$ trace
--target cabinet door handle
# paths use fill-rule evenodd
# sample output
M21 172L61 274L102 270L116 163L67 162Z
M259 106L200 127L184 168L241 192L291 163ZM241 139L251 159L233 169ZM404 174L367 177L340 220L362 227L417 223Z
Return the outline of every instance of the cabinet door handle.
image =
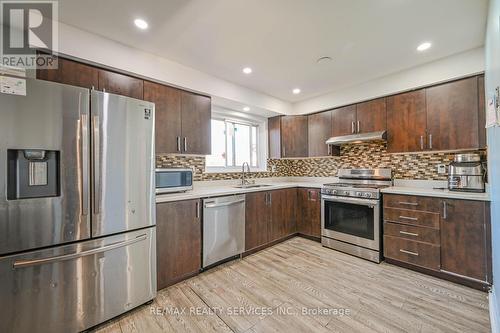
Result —
M187 144L187 137L184 137L184 151L187 152L188 151Z
M177 141L177 151L180 152L181 152L181 137L179 136L178 135L176 139Z
M404 249L400 249L400 252L411 255L415 256L419 256L419 253L405 250Z
M200 217L200 204L198 200L196 203L196 219L199 219Z
M328 149L327 155L331 155L331 146L329 145L327 145L327 149Z
M420 144L421 150L424 150L424 137L422 134L420 137Z
M404 202L399 202L399 204L403 205L418 206L418 203Z
M360 131L360 121L357 121L357 133L361 132Z
M433 137L432 134L429 134L429 149L433 149L433 140L432 142Z
M409 220L413 221L417 221L418 219L418 218L403 216L399 216L399 219Z
M269 205L272 205L272 194L270 191L269 196Z
M400 234L412 236L418 237L419 235L420 234L414 233L403 231L399 231Z
M443 219L446 220L447 218L447 202L445 201L443 201Z
M353 121L352 120L351 129L352 134L356 133L355 132L355 122Z

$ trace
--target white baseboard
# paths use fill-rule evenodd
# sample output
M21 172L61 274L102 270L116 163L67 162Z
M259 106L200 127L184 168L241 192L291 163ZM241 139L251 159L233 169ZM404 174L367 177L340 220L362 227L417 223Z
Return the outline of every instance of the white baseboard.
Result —
M500 333L500 329L499 324L500 317L498 311L498 302L497 296L495 292L495 287L493 286L488 296L489 302L489 309L491 328L492 333Z

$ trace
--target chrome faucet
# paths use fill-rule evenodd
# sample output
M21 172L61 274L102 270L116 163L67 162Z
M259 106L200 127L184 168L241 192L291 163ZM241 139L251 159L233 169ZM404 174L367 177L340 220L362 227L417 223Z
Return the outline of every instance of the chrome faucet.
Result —
M246 180L246 176L245 178L246 172L250 173L250 167L248 162L244 162L242 166L241 184L241 185L245 186L244 185L250 184L250 181ZM245 173L245 164L247 166L247 170Z

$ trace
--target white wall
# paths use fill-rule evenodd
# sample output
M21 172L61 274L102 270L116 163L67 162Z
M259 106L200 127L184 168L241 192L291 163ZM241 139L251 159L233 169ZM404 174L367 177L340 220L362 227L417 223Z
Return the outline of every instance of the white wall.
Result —
M222 103L232 102L238 105L247 105L256 109L261 109L283 114L290 113L291 104L287 102L215 77L164 58L125 45L59 22L59 53L82 59L98 64L114 68L176 86L214 96L214 104L218 104L219 99Z
M396 73L358 85L339 90L300 102L294 104L292 114L304 114L328 109L388 95L436 83L477 73L484 71L484 48L478 48L472 50L416 67Z
M211 95L215 104L225 108L240 110L245 106L250 106L253 113L267 117L278 114L305 114L392 94L484 71L484 48L479 48L410 69L393 74L361 84L329 93L293 104L218 78L172 61L79 29L65 24L59 23L59 52L63 54L101 65L122 70L140 76L183 88Z
M488 169L491 192L491 222L492 244L493 280L493 292L490 296L490 310L492 329L493 333L500 332L500 127L495 127L487 129L488 141ZM500 86L500 0L490 0L485 48L486 58L485 83L485 91L487 99L493 95L496 87Z

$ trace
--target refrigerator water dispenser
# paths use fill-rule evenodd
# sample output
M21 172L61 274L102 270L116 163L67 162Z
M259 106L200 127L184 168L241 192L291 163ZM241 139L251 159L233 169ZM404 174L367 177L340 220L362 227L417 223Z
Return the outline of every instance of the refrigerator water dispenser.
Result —
M46 197L56 197L60 195L60 188L59 151L39 150L34 150L26 149L18 150L8 149L7 196L8 200L24 199Z

